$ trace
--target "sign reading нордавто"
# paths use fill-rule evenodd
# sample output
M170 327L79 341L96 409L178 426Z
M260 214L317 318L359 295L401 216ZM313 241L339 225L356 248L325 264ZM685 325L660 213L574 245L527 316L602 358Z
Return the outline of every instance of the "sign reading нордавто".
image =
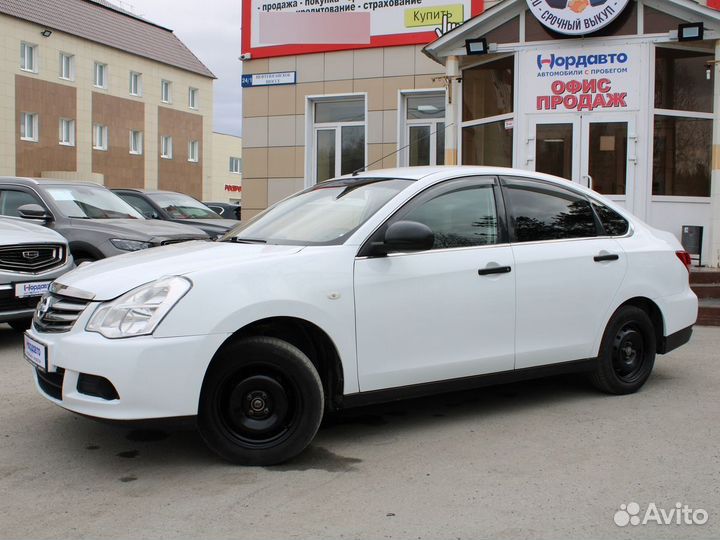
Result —
M606 26L618 16L628 4L630 0L526 0L533 15L546 27L561 34L574 35L583 35L592 33Z

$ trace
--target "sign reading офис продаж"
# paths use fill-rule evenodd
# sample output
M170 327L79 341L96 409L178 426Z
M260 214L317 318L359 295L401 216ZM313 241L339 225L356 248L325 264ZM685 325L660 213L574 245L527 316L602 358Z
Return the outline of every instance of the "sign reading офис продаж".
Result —
M401 45L426 44L483 11L484 0L243 0L243 19L242 52L251 59L321 52Z
M628 4L629 0L526 0L531 12L543 25L556 32L569 35L580 35L589 34L602 28L614 20Z
M523 87L525 107L528 112L614 112L639 109L639 91L641 50L639 45L619 44L615 46L558 47L521 52L520 69L526 77Z

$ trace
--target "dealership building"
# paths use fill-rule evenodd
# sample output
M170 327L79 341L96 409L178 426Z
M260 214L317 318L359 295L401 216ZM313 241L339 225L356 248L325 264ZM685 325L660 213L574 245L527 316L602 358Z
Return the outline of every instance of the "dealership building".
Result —
M313 1L273 3L255 0L245 2L243 48L244 215L251 216L291 193L331 177L359 169L428 164L498 165L551 173L603 193L652 225L681 237L684 226L702 226L702 264L717 266L720 262L720 144L720 11L692 0L505 0L495 3L446 0L395 0L388 2Z

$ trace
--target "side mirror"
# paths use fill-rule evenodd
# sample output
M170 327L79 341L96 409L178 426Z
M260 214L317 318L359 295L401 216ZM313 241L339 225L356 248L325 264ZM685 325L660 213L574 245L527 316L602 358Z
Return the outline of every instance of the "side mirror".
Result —
M398 221L389 226L385 233L383 242L376 243L373 247L373 254L378 255L384 255L394 252L408 252L423 251L431 249L434 244L434 234L430 228L424 224L413 221Z
M18 213L21 218L30 219L39 219L43 220L48 221L52 220L52 215L44 208L41 205L34 203L22 205L18 209Z

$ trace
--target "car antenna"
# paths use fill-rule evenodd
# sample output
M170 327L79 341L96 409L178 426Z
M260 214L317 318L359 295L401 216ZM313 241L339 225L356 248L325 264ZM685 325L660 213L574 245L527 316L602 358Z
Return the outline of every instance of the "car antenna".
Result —
M377 163L382 161L387 158L409 147L413 143L409 143L401 148L399 148L395 151L383 156L377 160L353 171L351 176L357 176L359 172L365 171L368 168ZM422 140L430 137L438 133L439 130L436 129L435 131L424 136L417 140ZM454 125L454 122L443 126L445 130L446 129Z

